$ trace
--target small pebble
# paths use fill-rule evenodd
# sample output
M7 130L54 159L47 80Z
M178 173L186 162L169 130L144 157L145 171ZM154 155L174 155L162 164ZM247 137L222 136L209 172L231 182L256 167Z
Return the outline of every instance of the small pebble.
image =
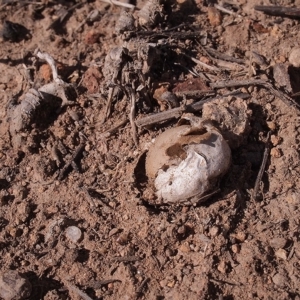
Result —
M287 252L283 249L278 249L275 253L276 257L284 260L287 260Z
M278 273L276 274L272 277L272 279L273 283L278 286L282 288L285 287L286 283L287 281L288 283L288 279L286 278L287 277L279 273Z
M287 240L284 238L276 237L278 238L274 238L270 240L270 246L276 249L284 248L287 243Z
M214 237L218 235L219 231L219 227L215 226L214 226L210 228L209 232L211 237Z
M189 253L190 251L190 247L188 243L185 243L179 246L179 250L184 253Z
M84 40L86 44L90 44L91 45L99 42L100 34L100 33L92 29L92 30L89 31L86 35L84 39Z
M299 68L300 66L300 48L298 47L294 47L296 48L293 48L289 56L289 61L291 65L297 68Z
M5 300L21 300L25 299L29 297L31 293L32 287L28 279L20 275L17 271L11 270L0 274L0 298L1 298Z
M221 24L222 22L222 15L220 11L214 7L208 7L208 17L209 21L212 26L217 26Z
M219 264L217 268L219 272L222 272L220 273L225 274L227 270L227 265L225 261L223 259Z
M82 236L82 232L81 231L78 227L74 226L70 226L66 229L66 233L65 233L67 238L74 243L76 243L80 240Z
M276 146L281 143L282 140L281 137L275 135L271 135L271 138L270 138L273 145L274 146Z
M282 155L282 153L280 149L278 148L272 148L270 152L270 155L275 158L280 158Z
M240 251L240 246L237 244L233 244L231 247L233 253L239 253Z
M243 242L246 240L246 234L243 232L238 232L235 236L235 237L238 241Z

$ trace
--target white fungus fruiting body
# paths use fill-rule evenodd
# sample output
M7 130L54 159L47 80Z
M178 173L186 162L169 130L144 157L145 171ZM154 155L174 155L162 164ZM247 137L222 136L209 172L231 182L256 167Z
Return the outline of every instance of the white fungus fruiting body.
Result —
M149 151L146 162L146 169L148 176L153 178L157 197L164 203L181 203L190 201L196 202L208 192L210 191L220 176L227 172L229 168L231 160L231 152L227 143L219 131L212 126L204 128L196 128L188 125L184 125L167 130L159 136Z

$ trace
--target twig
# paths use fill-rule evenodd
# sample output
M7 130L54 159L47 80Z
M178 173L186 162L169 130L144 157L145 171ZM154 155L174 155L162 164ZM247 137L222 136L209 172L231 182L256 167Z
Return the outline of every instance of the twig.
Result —
M125 7L125 8L134 9L135 7L134 5L127 3L121 2L117 0L100 0L100 1L111 4L118 6Z
M123 120L122 120L114 126L111 128L101 133L100 134L100 138L104 137L105 138L109 137L110 136L114 133L121 127L125 125L128 121L128 119L126 118Z
M78 147L77 147L69 160L61 170L59 176L58 175L58 180L62 180L66 172L72 164L73 161L76 160L76 159L83 150L85 145L84 142L81 142Z
M187 111L186 107L179 107L177 108L172 109L162 112L161 112L154 114L148 115L142 118L135 121L135 122L138 127L142 127L155 124L161 122L169 120L175 118L179 118L183 113Z
M200 37L203 36L203 32L198 31L188 32L182 32L172 31L179 27L180 26L177 26L170 29L156 32L152 31L145 31L129 32L126 38L130 38L138 36L139 37L144 37L146 36L150 38L163 38L163 37L175 39L195 39Z
M239 59L226 54L220 52L214 49L211 48L201 47L212 56L226 61L234 62L240 64L245 64L245 61L243 59Z
M219 72L220 70L220 69L214 66L212 66L202 62L199 60L188 55L183 53L180 51L181 54L187 57L197 64L198 65L207 69L212 70L210 71L215 71Z
M237 80L221 81L213 83L210 83L210 87L213 89L227 88L232 87L242 86L257 85L265 85L267 82L265 80L257 79L247 79L245 80L241 80L239 81Z
M200 97L205 95L206 96L212 96L216 93L212 90L188 90L190 91L175 92L175 95L180 98L187 97L193 97L195 98Z
M113 261L122 262L133 262L141 260L140 257L134 256L127 256L125 257L113 257L112 259Z
M135 95L132 88L130 87L126 87L127 92L129 97L130 97L130 102L131 106L130 111L129 118L131 126L133 139L136 147L138 147L137 127L135 120L136 108L135 110L136 100Z
M223 12L228 14L237 16L238 17L242 17L242 16L236 13L225 8L220 5L216 4L214 4L214 7Z
M136 295L136 299L138 299L142 294L142 292L145 286L148 282L149 280L150 282L150 278L145 278L141 283L139 287L137 288Z
M53 81L54 81L59 84L64 84L64 81L61 80L58 75L56 64L52 56L45 52L44 53L42 52L37 48L34 53L34 55L41 59L46 61L49 65L51 69L52 73Z
M210 281L217 284L223 284L221 285L227 284L233 286L239 286L244 284L231 282L223 280L222 280L211 278L209 278L209 282Z
M293 256L295 252L295 247L293 246L287 258L287 261L289 261Z
M255 6L254 9L260 11L264 12L264 13L277 16L290 17L300 17L300 8L295 8L279 6Z
M175 108L165 111L154 114L148 115L142 118L135 121L135 123L138 127L142 127L147 126L166 121L176 118L180 118L183 113L190 112L196 112L202 110L204 104L212 101L218 99L229 96L233 96L238 97L243 99L247 99L249 98L249 94L243 93L237 90L235 91L214 97L202 100L190 105L183 106ZM193 91L193 95L195 96L198 92L198 91ZM201 91L198 93L201 94ZM211 91L207 91L205 92L209 92ZM177 93L180 94L181 96L181 93Z
M87 21L93 21L98 19L96 18L98 18L100 14L99 10L95 9L91 11L87 16L78 26L75 30L75 32L79 30Z
M91 287L95 288L93 289L98 289L105 285L109 284L110 283L118 282L122 282L121 280L117 279L106 279L108 280L103 280L95 281L92 285L91 283Z
M89 197L98 199L99 200L109 208L111 208L110 201L104 197L103 198L102 193L106 191L110 191L109 189L107 190L99 190L92 188L86 188L86 191L89 196ZM95 203L94 200L93 202Z
M222 69L234 71L242 71L246 68L245 67L236 63L228 61L226 61L218 59L213 59L216 65Z
M76 293L78 295L85 300L93 300L92 298L87 295L87 294L83 292L78 288L74 285L73 285L69 282L66 280L63 281L67 288L72 291Z
M247 80L239 80L241 81L236 80L222 81L210 84L210 87L214 89L233 87L244 86L254 85L258 85L262 86L266 88L274 95L279 98L288 106L296 107L300 110L300 105L293 99L284 93L276 89L268 82L264 80L260 79L251 79Z
M135 122L138 127L141 127L155 124L161 122L169 120L175 118L179 118L183 113L187 112L191 112L200 111L205 103L212 101L221 97L223 96L218 96L220 97L214 97L199 101L193 104L175 108L165 111L150 115L147 115L147 116L137 120Z
M108 93L108 97L105 109L105 114L104 112L105 117L103 119L102 123L104 123L109 117L111 113L111 107L114 93L115 89L115 87L110 87Z
M269 143L270 137L270 132L268 132L266 144L262 162L256 179L254 188L252 194L252 198L253 200L257 200L258 192L264 171L265 171L267 161L269 156L270 148L270 141Z

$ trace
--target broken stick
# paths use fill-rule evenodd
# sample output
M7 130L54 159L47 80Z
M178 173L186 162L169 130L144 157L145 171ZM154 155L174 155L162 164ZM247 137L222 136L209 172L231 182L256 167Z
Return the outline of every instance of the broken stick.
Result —
M252 194L252 198L253 200L257 200L258 192L264 171L265 171L267 161L269 156L270 148L270 132L268 132L266 144L262 162L256 179L254 188Z
M220 81L215 83L211 83L210 86L212 89L216 89L234 87L257 85L262 86L267 89L275 96L279 98L288 106L289 106L300 109L300 105L293 99L286 94L274 88L270 82L260 79L248 79L246 80L238 80Z
M77 147L69 160L61 170L58 177L58 180L62 180L64 178L65 174L69 168L70 166L71 168L72 164L83 150L85 145L83 142L81 142L78 147Z

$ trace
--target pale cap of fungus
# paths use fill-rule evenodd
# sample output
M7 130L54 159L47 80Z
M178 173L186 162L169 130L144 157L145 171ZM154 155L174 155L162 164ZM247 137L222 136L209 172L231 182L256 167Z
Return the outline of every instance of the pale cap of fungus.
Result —
M178 203L195 202L207 194L211 189L219 178L228 171L231 161L231 151L227 143L219 131L212 126L198 126L192 125L184 125L172 128L167 130L159 136L149 150L146 160L146 172L148 177L154 181L154 185L156 189L156 194L161 203L178 204Z

